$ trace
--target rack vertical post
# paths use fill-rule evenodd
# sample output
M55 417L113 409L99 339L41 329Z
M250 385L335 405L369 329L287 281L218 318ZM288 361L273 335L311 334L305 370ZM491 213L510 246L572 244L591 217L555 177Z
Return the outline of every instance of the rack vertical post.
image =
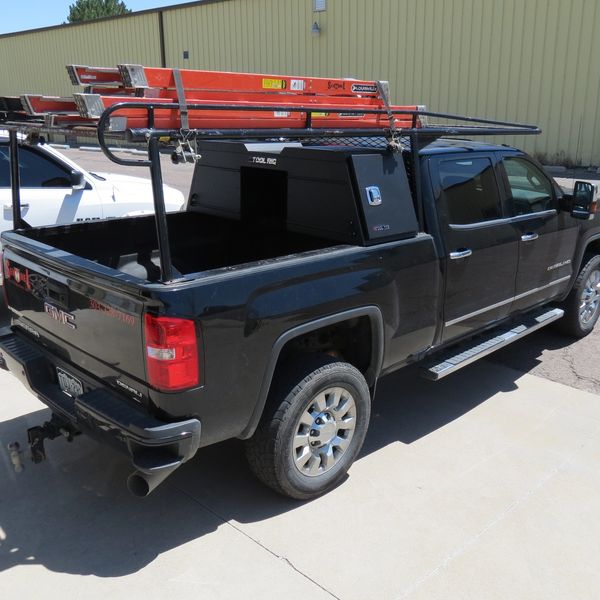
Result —
M14 229L21 229L24 225L21 213L20 188L19 155L18 132L14 129L9 129L9 136L10 162L12 202L13 226Z
M159 142L157 136L151 135L148 141L148 154L154 202L155 218L160 257L161 279L164 283L172 280L172 266L165 204L161 164L160 159Z

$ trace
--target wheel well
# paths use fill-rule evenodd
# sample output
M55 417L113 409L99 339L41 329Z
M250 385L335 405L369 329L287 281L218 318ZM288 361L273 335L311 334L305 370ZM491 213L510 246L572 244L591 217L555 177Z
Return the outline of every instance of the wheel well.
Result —
M364 375L369 386L373 385L375 381L373 358L373 336L371 320L368 316L361 316L319 328L303 334L288 341L281 350L275 369L276 373L280 365L292 359L295 355L321 353L338 358L353 365Z
M600 255L600 239L597 239L591 242L590 242L586 248L584 253L584 257L588 255Z

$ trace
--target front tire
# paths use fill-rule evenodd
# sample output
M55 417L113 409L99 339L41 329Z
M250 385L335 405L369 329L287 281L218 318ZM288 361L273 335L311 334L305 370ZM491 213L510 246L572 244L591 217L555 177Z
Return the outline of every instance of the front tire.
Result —
M588 255L580 271L571 291L562 306L565 311L564 317L558 321L557 325L562 332L575 337L581 338L589 334L593 329L600 316L600 255Z
M370 415L370 393L365 379L354 366L327 356L319 356L299 360L282 368L274 381L262 420L252 438L246 442L246 454L251 469L262 482L280 494L302 500L316 497L332 489L341 482L361 449L367 432Z

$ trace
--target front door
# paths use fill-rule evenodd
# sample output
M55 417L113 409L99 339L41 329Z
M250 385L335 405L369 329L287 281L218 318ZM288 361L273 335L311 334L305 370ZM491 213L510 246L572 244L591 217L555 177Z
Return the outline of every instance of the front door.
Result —
M439 184L437 207L446 253L445 261L446 281L444 304L444 323L443 338L444 342L470 333L508 315L515 290L515 277L518 259L518 239L515 229L504 213L498 184L497 159L493 154L474 154L457 157L447 156L432 160L432 176Z
M527 157L522 155L504 155L501 165L501 169L506 187L507 207L519 240L519 263L516 281L515 297L512 310L523 310L559 295L568 287L573 270L572 260L577 240L578 229L575 221L566 211L560 211L558 195L560 191L546 174L533 162Z

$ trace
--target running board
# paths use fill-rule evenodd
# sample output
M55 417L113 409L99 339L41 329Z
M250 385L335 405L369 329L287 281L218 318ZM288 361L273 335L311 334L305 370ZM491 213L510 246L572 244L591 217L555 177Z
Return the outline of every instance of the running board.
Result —
M562 317L565 311L558 308L551 309L545 308L522 315L519 323L513 322L507 325L499 327L488 332L481 342L482 336L478 336L477 340L471 340L475 345L469 347L463 344L445 351L421 368L420 375L426 379L438 380L474 362L511 343L516 341Z

